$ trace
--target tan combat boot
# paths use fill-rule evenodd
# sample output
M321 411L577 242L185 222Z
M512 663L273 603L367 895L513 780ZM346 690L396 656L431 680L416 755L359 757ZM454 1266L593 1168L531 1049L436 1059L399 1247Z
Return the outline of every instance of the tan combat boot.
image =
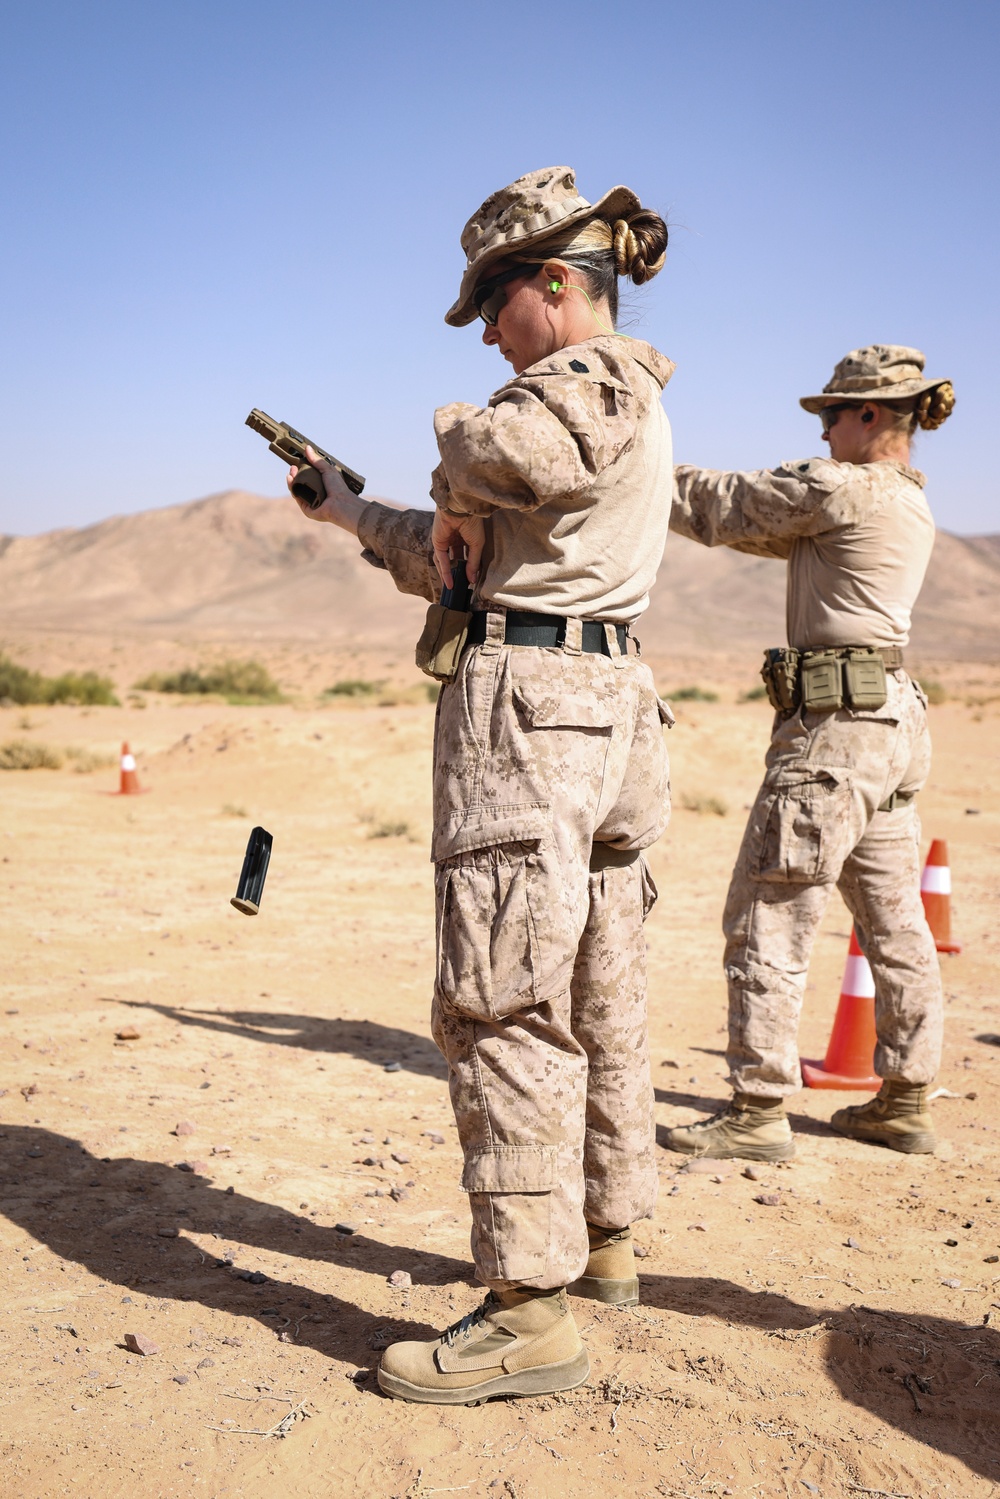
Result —
M589 1359L568 1306L565 1289L541 1292L517 1290L489 1293L480 1307L429 1342L399 1342L385 1349L377 1376L382 1390L390 1396L415 1402L475 1405L496 1396L536 1395L572 1389L585 1381L590 1373Z
M630 1225L618 1230L606 1230L587 1224L590 1252L583 1275L567 1288L570 1294L595 1300L610 1305L629 1306L639 1302L639 1289Z
M904 1153L933 1153L937 1142L927 1103L927 1087L899 1081L884 1081L878 1094L864 1104L849 1106L836 1111L831 1118L831 1126L846 1137L883 1145Z
M795 1145L782 1098L757 1098L737 1092L727 1107L711 1117L688 1126L676 1127L666 1133L667 1148L689 1155L714 1159L738 1158L771 1162L791 1159L795 1154Z

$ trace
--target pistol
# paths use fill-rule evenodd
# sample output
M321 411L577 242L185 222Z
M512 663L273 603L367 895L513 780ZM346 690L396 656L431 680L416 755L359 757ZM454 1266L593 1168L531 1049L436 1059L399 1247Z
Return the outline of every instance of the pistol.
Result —
M259 409L254 408L246 419L246 425L268 441L270 451L289 464L299 465L299 470L291 487L294 496L313 509L318 508L326 497L322 476L307 463L305 452L307 443L340 473L347 485L355 495L360 495L364 489L365 479L288 424L276 421Z

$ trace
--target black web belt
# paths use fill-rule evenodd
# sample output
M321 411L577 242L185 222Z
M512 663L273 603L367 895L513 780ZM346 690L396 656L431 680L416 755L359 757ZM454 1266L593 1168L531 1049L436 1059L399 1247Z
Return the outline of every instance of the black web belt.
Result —
M562 647L565 642L567 620L563 617L530 612L508 611L505 616L504 643L509 645L541 647ZM583 652L610 655L605 630L605 623L599 620L583 620L581 647ZM468 644L484 644L486 637L488 616L486 612L473 612L467 638ZM625 655L627 651L628 631L626 626L619 624L614 626L620 652Z

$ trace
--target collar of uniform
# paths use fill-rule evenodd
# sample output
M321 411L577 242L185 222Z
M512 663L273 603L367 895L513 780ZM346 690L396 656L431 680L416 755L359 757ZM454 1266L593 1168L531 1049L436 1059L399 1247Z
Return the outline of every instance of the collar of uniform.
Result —
M677 368L674 363L645 341L621 336L603 334L560 350L524 370L509 383L543 374L566 373L571 361L599 363L612 374L626 361L631 360L646 369L663 389Z
M914 468L899 461L892 461L890 465L898 470L902 475L916 484L921 488L925 488L927 480L924 473Z

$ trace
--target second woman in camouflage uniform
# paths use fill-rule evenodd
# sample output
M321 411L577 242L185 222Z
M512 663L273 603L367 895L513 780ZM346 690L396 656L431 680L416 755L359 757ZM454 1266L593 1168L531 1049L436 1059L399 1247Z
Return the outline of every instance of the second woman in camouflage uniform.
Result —
M912 611L930 556L935 528L924 494L924 476L909 465L912 433L941 425L955 404L950 382L923 378L924 356L914 349L876 344L845 356L822 394L802 399L803 408L820 416L831 456L748 473L728 473L678 466L671 529L697 541L787 560L787 648L769 652L769 690L777 710L763 785L753 807L732 879L724 916L729 1007L729 1067L735 1098L720 1115L669 1131L670 1148L699 1156L781 1160L795 1153L783 1100L800 1085L797 1031L812 943L835 884L849 907L875 979L876 1071L885 1081L876 1099L835 1112L831 1123L843 1134L913 1154L935 1149L926 1093L940 1061L942 1013L940 970L920 899L919 828L914 801L931 765L925 698L902 666Z

